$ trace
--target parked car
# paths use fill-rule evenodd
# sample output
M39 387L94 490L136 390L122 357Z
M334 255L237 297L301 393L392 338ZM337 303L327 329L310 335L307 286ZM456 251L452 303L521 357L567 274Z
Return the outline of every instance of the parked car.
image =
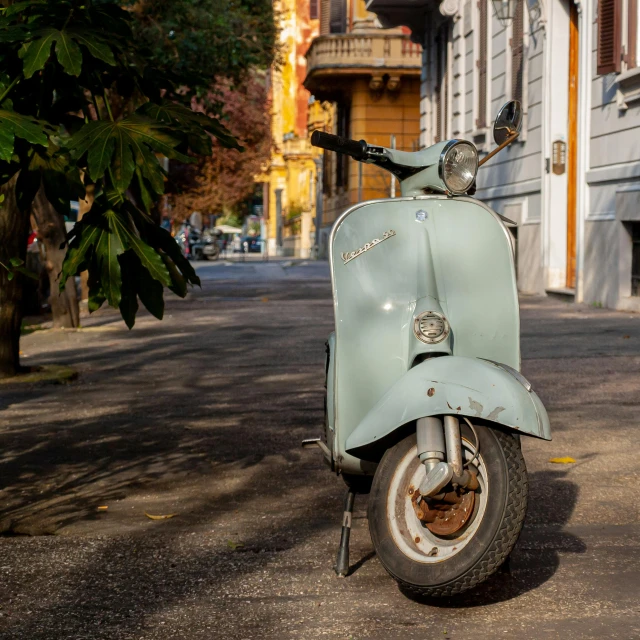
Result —
M242 239L241 245L241 249L243 253L262 253L262 241L261 237L257 236L247 236Z

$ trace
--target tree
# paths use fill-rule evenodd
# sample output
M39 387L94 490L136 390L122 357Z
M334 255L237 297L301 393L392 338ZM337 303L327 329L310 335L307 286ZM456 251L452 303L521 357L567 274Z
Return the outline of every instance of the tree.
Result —
M233 90L229 82L220 85L219 91L224 107L222 114L225 123L244 145L246 150L242 153L236 150L228 150L216 142L211 156L201 158L197 163L178 166L172 173L173 193L171 199L174 215L178 219L186 219L195 209L204 212L229 214L237 211L238 205L253 193L255 186L255 177L269 158L270 146L270 121L266 89L263 80L255 76Z
M105 302L118 309L129 327L134 326L139 300L155 317L163 317L163 286L184 297L188 285L200 282L170 234L153 223L149 213L164 191L165 176L159 158L163 156L189 164L195 155L211 155L213 137L221 147L242 149L221 121L191 109L191 98L174 74L152 65L153 56L132 36L132 14L111 3L94 0L31 1L14 4L0 11L0 58L3 62L0 85L0 195L5 196L0 208L0 376L12 375L19 371L20 294L24 274L19 269L24 258L31 206L39 192L61 216L68 211L70 200L83 198L87 185L93 186L93 205L73 230L58 284L63 289L68 278L88 269L89 309L94 311Z
M207 109L220 108L227 103L211 87L221 80L223 88L229 89L229 80L234 85L242 82L250 71L270 68L277 53L277 32L272 0L151 0L124 0L123 5L130 7L135 17L133 25L136 40L144 46L153 67L178 80L185 95L206 101Z

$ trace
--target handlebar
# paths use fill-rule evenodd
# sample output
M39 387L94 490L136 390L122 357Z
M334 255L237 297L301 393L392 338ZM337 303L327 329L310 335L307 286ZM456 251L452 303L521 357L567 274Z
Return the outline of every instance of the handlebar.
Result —
M366 160L368 157L368 144L363 140L357 141L316 130L311 137L311 144L314 146L349 155L357 160Z

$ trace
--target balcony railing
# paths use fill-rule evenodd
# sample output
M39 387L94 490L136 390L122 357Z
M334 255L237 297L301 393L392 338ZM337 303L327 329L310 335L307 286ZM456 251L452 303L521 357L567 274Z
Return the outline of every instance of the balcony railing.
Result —
M400 34L366 34L351 34L320 36L314 40L307 54L307 76L306 85L313 75L332 70L360 70L364 71L379 68L387 73L397 70L407 70L420 72L422 47L410 41L407 36Z

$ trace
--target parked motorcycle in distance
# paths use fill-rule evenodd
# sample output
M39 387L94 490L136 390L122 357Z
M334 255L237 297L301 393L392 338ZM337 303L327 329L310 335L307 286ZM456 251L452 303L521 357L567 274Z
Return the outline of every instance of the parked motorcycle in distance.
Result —
M499 111L493 130L497 148L479 162L476 146L465 140L448 140L411 154L315 131L311 144L385 168L399 179L403 197L359 203L348 210L335 222L330 239L330 259L336 328L327 341L325 427L323 437L306 440L302 446L319 446L332 470L343 476L348 488L336 572L343 577L348 573L348 542L355 492L370 492L368 508L369 528L378 559L407 592L424 596L451 596L476 586L493 574L508 557L521 531L527 507L527 474L519 439L524 436L551 439L549 420L544 406L520 371L519 309L509 221L472 196L479 166L519 136L522 120L521 104L512 100Z
M184 221L176 234L175 238L185 257L195 260L218 260L221 252L219 236L215 231L206 229L201 232L187 221Z

